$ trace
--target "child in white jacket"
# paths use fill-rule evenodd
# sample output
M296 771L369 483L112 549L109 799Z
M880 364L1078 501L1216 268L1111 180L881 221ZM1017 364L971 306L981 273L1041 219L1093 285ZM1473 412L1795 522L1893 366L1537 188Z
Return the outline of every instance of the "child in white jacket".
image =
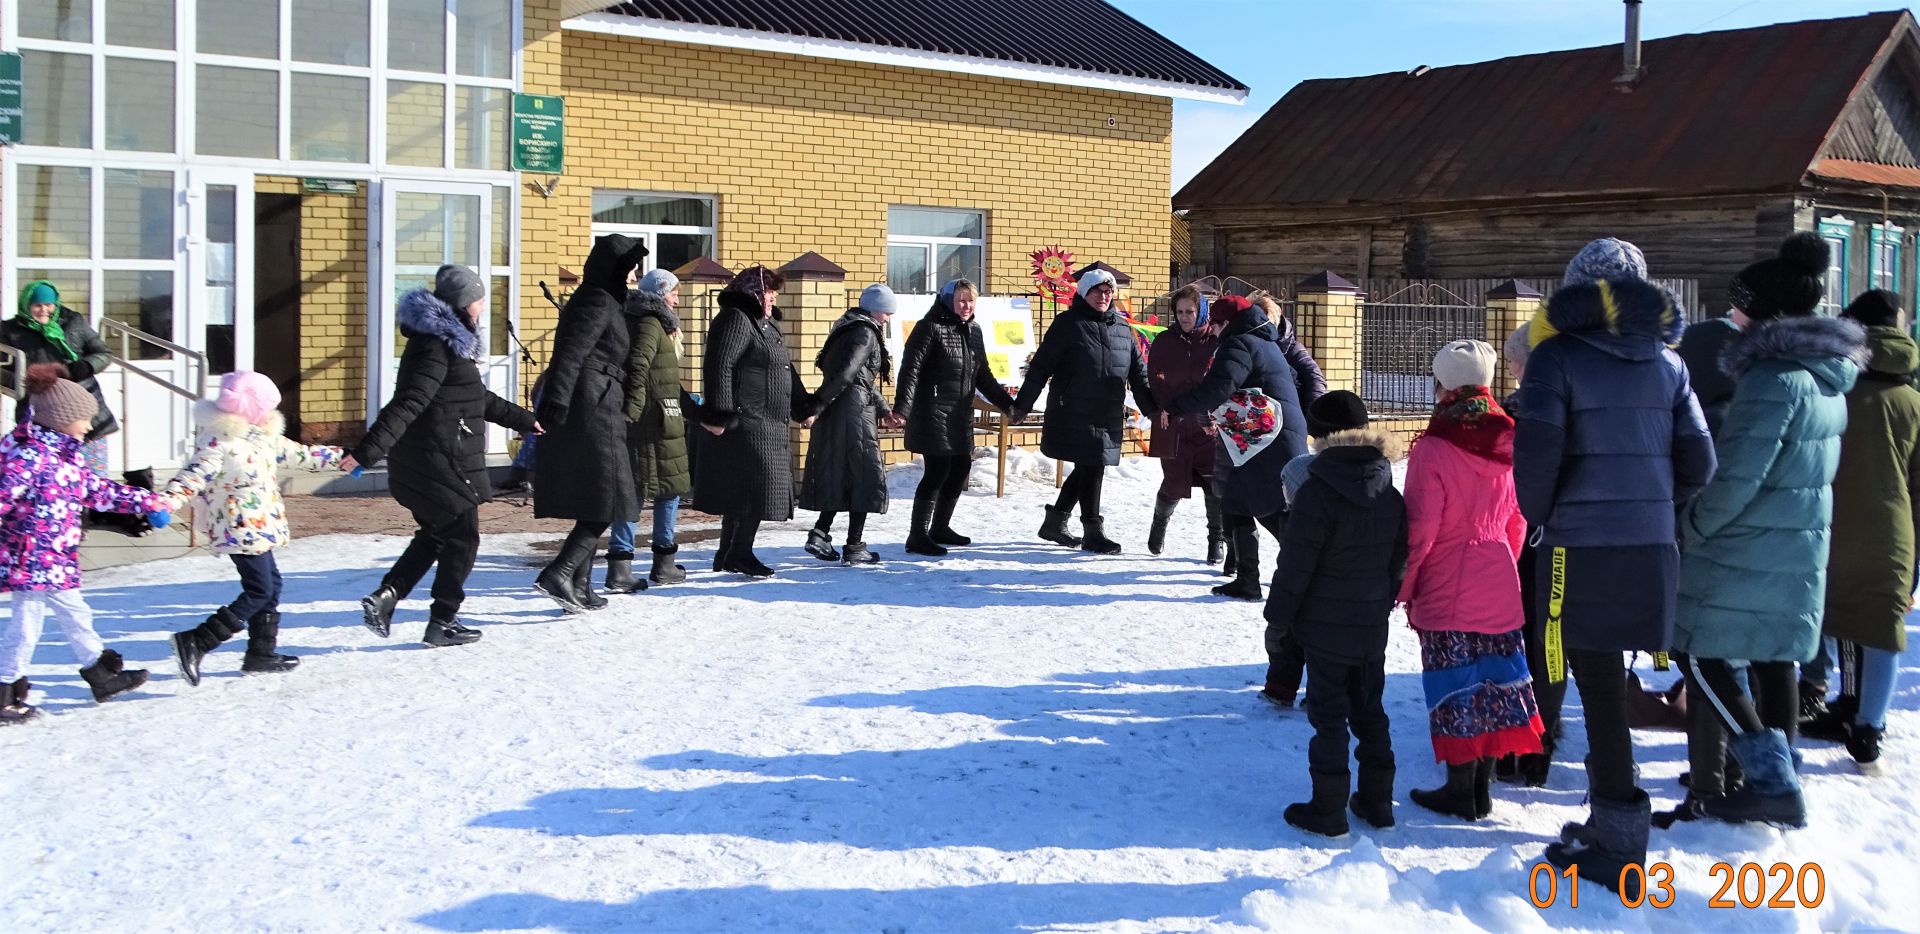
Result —
M249 637L242 670L251 673L279 673L295 668L298 658L276 653L282 580L272 551L292 539L279 488L278 470L283 464L313 470L338 469L345 455L339 447L302 445L284 437L284 417L277 410L282 395L270 379L256 372L240 371L223 376L217 398L197 404L195 414L200 428L193 459L165 487L160 496L174 512L190 500L195 504L195 529L208 537L212 552L229 556L239 571L243 593L194 628L172 636L180 671L191 686L199 684L202 657L245 626Z

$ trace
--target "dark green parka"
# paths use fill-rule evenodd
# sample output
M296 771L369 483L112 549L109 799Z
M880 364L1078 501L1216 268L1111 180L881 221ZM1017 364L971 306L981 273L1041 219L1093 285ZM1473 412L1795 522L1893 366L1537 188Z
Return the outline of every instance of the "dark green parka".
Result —
M677 347L666 326L671 314L660 296L637 290L629 293L624 309L631 341L625 395L625 410L635 486L641 499L647 501L684 495L692 488L685 424L681 407L682 391Z
M1833 483L1833 514L1823 627L1826 635L1882 650L1905 650L1905 619L1911 598L1916 552L1914 499L1916 483L1920 483L1920 391L1914 388L1912 375L1920 362L1920 346L1895 327L1875 327L1868 330L1870 361L1846 399L1848 423L1841 440L1838 472Z

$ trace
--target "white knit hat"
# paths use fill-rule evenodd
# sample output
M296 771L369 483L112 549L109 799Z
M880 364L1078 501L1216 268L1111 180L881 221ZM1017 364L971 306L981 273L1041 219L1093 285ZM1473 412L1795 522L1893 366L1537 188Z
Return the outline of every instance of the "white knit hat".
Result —
M1112 274L1104 270L1095 268L1086 270L1078 279L1076 291L1079 296L1084 297L1095 287L1101 284L1116 285L1116 281Z
M1437 353L1433 363L1434 376L1444 390L1450 391L1465 386L1490 386L1497 361L1496 351L1488 344L1478 340L1463 339L1450 342Z

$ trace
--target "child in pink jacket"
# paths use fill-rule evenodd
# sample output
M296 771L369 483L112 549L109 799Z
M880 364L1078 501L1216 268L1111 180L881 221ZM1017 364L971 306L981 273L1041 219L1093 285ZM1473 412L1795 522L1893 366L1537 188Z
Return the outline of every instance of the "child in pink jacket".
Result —
M1410 624L1419 634L1430 728L1437 761L1447 764L1447 784L1437 789L1411 791L1412 801L1431 810L1472 821L1489 816L1494 759L1504 755L1539 752L1541 726L1525 657L1523 605L1515 560L1526 538L1526 524L1517 506L1512 468L1513 423L1489 390L1497 355L1486 342L1459 339L1441 348L1433 363L1438 396L1429 426L1411 450L1405 487L1409 524L1409 561L1399 599L1409 605Z
M0 447L0 589L11 595L11 615L0 631L0 726L34 719L40 712L26 702L30 685L24 674L48 614L56 619L97 702L139 687L149 678L146 670L125 668L120 653L104 647L92 624L92 612L82 597L78 549L83 535L82 522L87 510L139 514L161 508L154 493L109 481L92 472L81 449L99 405L90 391L68 379L64 364L42 363L28 367L29 413ZM153 511L152 523L164 527L168 514Z

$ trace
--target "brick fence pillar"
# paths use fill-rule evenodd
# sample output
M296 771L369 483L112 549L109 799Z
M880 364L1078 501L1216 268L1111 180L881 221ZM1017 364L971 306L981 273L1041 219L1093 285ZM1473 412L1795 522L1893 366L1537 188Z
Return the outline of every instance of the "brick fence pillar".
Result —
M1513 330L1532 318L1542 308L1543 300L1539 292L1517 280L1511 279L1487 291L1486 296L1486 340L1500 355L1501 365L1496 369L1493 389L1496 398L1504 399L1518 388L1506 364L1504 343Z
M779 305L783 318L780 325L792 363L809 389L817 389L820 379L813 362L823 346L833 323L848 307L845 282L846 270L816 253L809 251L776 270L786 280L780 292ZM808 429L793 427L794 475L797 481L801 475L809 433Z
M1300 340L1312 354L1324 373L1330 390L1343 389L1358 393L1361 388L1361 364L1360 349L1363 297L1355 284L1330 271L1324 271L1299 282L1295 289L1295 327Z

